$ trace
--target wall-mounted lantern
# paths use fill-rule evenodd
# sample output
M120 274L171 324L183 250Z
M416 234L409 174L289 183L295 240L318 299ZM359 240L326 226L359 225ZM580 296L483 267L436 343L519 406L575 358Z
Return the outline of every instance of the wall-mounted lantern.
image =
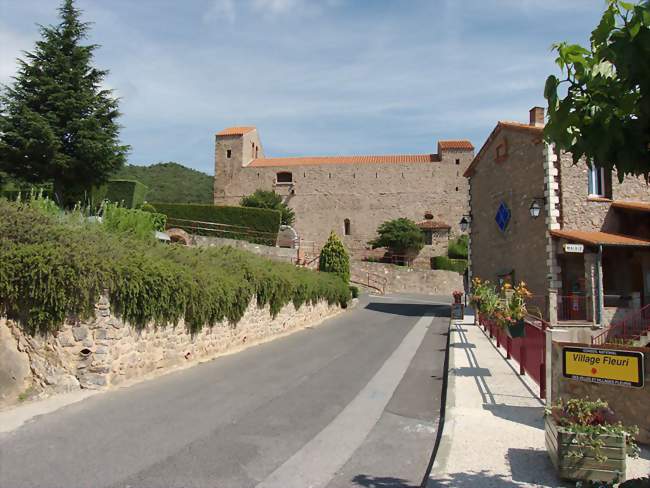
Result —
M460 229L462 232L466 232L468 229L471 222L471 216L467 214L463 215L459 223Z
M538 218L541 212L542 207L544 203L544 198L534 198L531 203L530 207L529 208L530 215L534 218Z

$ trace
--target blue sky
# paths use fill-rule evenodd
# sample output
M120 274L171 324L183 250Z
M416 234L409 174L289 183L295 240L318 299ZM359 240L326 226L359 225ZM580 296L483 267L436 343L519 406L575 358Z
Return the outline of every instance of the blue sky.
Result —
M257 125L267 156L407 153L435 152L437 139L468 138L479 148L498 120L527 120L529 107L545 104L542 94L545 76L556 71L550 46L560 39L585 44L606 3L602 0L76 0L86 20L94 22L90 41L103 45L96 53L96 66L112 71L105 82L122 98L122 140L131 146L130 163L143 164L173 160L213 174L213 133L231 125ZM55 23L58 0L0 0L0 83L7 83L14 73L21 50L30 50L39 34L35 25Z

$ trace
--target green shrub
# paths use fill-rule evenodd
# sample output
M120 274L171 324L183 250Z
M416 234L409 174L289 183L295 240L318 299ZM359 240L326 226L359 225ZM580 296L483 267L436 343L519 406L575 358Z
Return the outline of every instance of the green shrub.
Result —
M350 271L349 256L343 244L337 235L332 231L329 237L322 249L319 258L319 270L324 272L333 273L341 277L345 283L348 283L350 278Z
M170 204L153 202L152 204L158 212L167 215L170 226L182 228L192 234L217 236L250 241L256 243L270 245L275 245L280 225L281 215L279 211L270 209L240 207L234 206L221 206L197 204ZM223 225L213 229L206 225L198 229L189 222L182 222L186 220L206 222Z
M377 229L378 237L369 242L373 249L380 248L388 248L393 254L400 255L416 254L424 247L424 235L420 228L412 220L405 218L400 218L382 223Z
M447 257L454 259L468 259L468 235L462 235L455 240L449 243Z
M295 215L294 210L287 205L283 200L281 196L274 191L269 191L258 189L253 194L246 196L241 199L240 204L243 207L258 208L264 208L277 210L281 212L281 224L290 226L294 224L295 220Z
M107 199L111 202L117 203L126 208L139 208L144 202L148 188L140 182L133 180L125 180L115 179L109 181L104 185L95 191L93 197L93 201L97 203Z
M463 274L467 267L467 259L452 259L445 256L437 256L431 258L431 265L432 269L445 270L454 271Z
M154 231L161 231L165 229L166 217L164 214L152 213L137 209L124 208L115 203L106 203L103 207L102 218L103 224L106 229L111 232L124 233L137 238L146 240L150 240L154 238Z
M358 298L360 293L359 289L357 286L353 285L350 286L351 297L354 299Z
M107 232L105 225L89 224L85 219L53 217L27 204L0 202L0 314L17 321L30 333L46 333L56 331L67 316L77 316L83 319L93 316L95 303L103 290L107 290L113 314L139 328L151 322L158 326L175 325L182 317L191 333L225 320L235 325L244 314L251 299L255 297L260 306L269 305L272 316L291 301L296 307L324 300L331 304L345 305L351 295L346 283L332 274L315 272L285 263L272 262L256 255L228 247L200 248L187 248L138 239L128 234Z

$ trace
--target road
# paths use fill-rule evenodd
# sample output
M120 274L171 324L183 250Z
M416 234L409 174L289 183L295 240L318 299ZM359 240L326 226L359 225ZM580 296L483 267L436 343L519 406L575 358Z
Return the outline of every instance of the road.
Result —
M434 305L435 297L394 295L385 297L363 297L357 307L318 326L187 369L91 397L30 421L16 430L0 434L0 487L87 488L217 488L244 487L269 488L416 487L422 482L433 448L437 426L449 316L448 306Z

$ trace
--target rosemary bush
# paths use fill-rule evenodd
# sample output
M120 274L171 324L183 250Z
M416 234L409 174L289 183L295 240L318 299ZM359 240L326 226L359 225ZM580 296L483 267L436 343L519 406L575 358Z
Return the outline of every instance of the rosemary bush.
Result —
M94 305L103 290L108 293L113 313L140 329L150 322L160 326L176 325L182 317L190 331L196 332L206 325L211 326L223 320L235 325L242 317L253 296L260 306L268 305L274 317L288 302L298 306L325 300L330 304L345 305L351 296L346 282L331 273L318 273L283 263L272 262L247 252L227 247L218 248L186 248L138 238L132 232L108 231L105 225L87 223L86 219L70 218L61 219L25 203L12 203L0 201L0 314L17 321L30 333L46 333L56 331L68 315L90 318L94 313Z

